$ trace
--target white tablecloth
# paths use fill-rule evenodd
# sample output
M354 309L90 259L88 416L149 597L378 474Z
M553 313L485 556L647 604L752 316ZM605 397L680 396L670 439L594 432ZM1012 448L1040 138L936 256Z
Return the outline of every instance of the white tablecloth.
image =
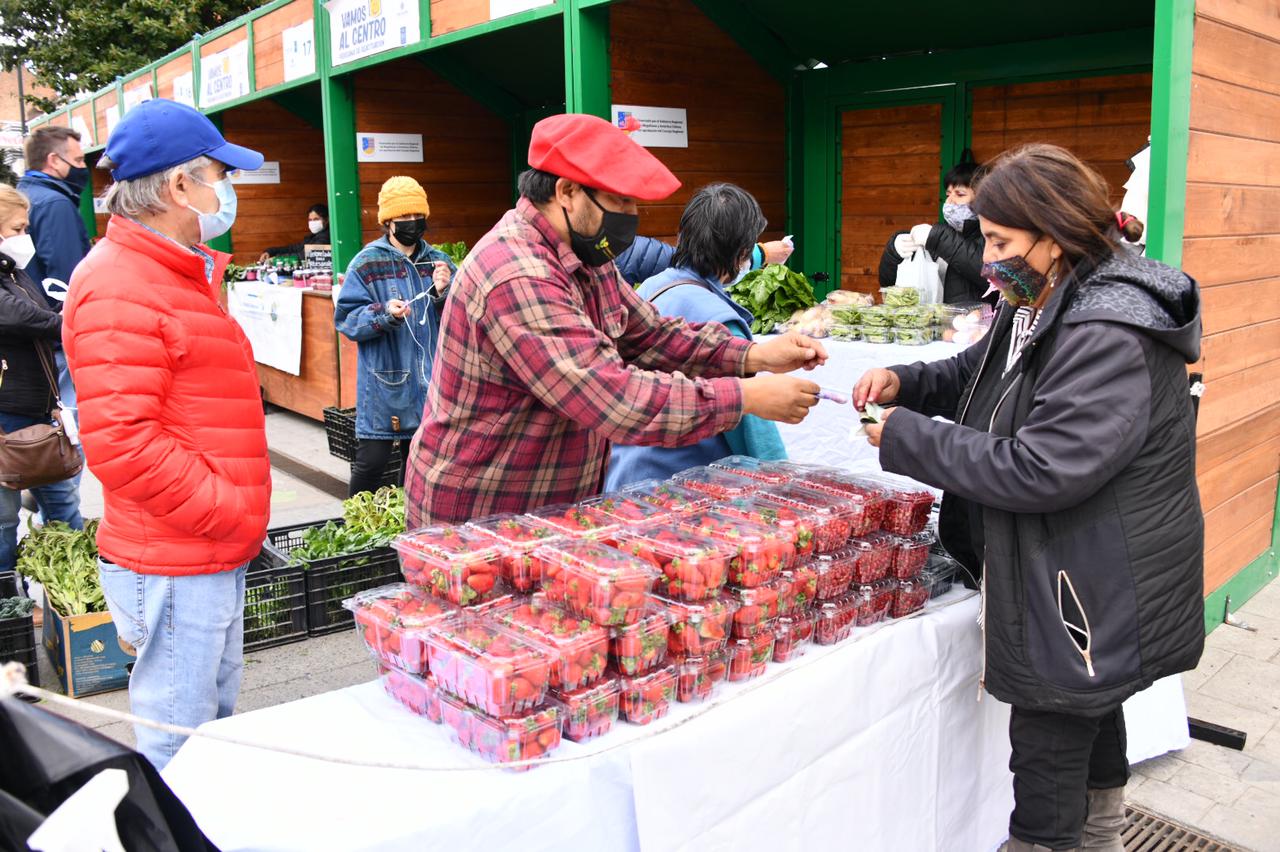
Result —
M482 768L479 772L436 772L356 768L202 739L189 740L163 774L213 842L225 850L483 849L488 850L650 850L991 849L1004 838L1012 796L1008 772L1007 707L976 694L980 649L976 598L953 591L938 607L914 618L856 631L853 639L769 669L760 680L724 686L713 705L677 705L669 717L645 728L623 724L590 744L563 743L554 756L590 755L589 759L539 767L525 774L495 769L450 742L446 729L409 714L371 683L210 723L204 731L351 758Z

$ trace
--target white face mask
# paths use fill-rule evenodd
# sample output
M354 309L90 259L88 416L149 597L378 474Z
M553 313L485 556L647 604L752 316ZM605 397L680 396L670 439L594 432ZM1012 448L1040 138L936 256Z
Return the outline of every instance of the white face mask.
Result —
M736 284L744 278L751 270L752 266L752 262L750 257L741 264L738 274L730 283L730 286Z
M308 227L311 234L317 234L324 228L322 220L308 220Z
M189 208L197 214L200 231L200 242L205 243L228 232L235 221L238 203L234 188L229 177L209 183L192 176L192 180L214 189L220 207L214 213L206 213L189 204Z
M25 269L36 252L33 240L30 234L22 234L0 240L0 252L11 258L18 269Z

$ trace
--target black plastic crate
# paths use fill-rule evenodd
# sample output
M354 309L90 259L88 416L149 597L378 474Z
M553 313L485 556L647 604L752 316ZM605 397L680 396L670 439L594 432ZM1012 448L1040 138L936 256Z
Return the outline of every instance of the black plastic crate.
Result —
M244 651L251 651L278 646L307 638L307 601L303 568L278 565L272 554L268 552L264 551L250 563L245 580L244 631Z
M352 554L309 561L301 566L304 580L307 614L307 631L310 636L324 635L351 628L353 621L352 613L342 607L342 601L358 592L402 580L397 553L391 547L380 547ZM287 566L291 552L301 546L306 529L324 525L325 521L268 530L264 551L270 554L277 567Z
M39 687L38 654L39 643L35 633L33 615L29 614L25 616L0 620L0 663L12 661L20 662L26 666L26 677L29 684ZM16 575L11 572L0 573L0 598L26 596L21 590Z
M356 408L347 408L327 407L322 410L330 454L345 461L353 462L355 457L356 441L355 430Z

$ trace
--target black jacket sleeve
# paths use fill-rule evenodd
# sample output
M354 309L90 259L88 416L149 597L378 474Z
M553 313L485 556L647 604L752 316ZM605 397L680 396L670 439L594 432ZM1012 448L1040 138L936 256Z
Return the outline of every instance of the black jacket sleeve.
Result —
M931 228L925 248L931 255L947 260L949 273L953 270L969 282L972 292L976 293L975 299L979 298L987 289L988 284L981 276L983 261L984 242L979 231L975 231L976 237L964 235L944 222L935 225Z
M0 334L13 337L57 341L61 339L62 318L60 313L49 309L42 296L39 303L15 290L23 285L13 278L6 277L0 280ZM24 288L30 294L32 288Z
M1031 410L1013 437L1004 437L947 422L937 421L909 410L894 411L884 426L880 455L883 468L933 485L965 499L1000 510L1023 513L1048 513L1073 507L1095 493L1136 456L1146 440L1150 415L1151 383L1144 347L1152 344L1140 332L1114 324L1096 322L1064 327L1054 354L1038 378Z

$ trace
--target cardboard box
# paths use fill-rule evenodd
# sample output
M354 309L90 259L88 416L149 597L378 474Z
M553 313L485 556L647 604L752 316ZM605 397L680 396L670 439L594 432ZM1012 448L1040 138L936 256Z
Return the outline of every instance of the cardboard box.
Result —
M119 640L116 628L108 612L63 617L48 605L44 610L43 642L48 651L56 673L67 695L77 697L116 690L127 687L131 668L137 653L125 649Z

